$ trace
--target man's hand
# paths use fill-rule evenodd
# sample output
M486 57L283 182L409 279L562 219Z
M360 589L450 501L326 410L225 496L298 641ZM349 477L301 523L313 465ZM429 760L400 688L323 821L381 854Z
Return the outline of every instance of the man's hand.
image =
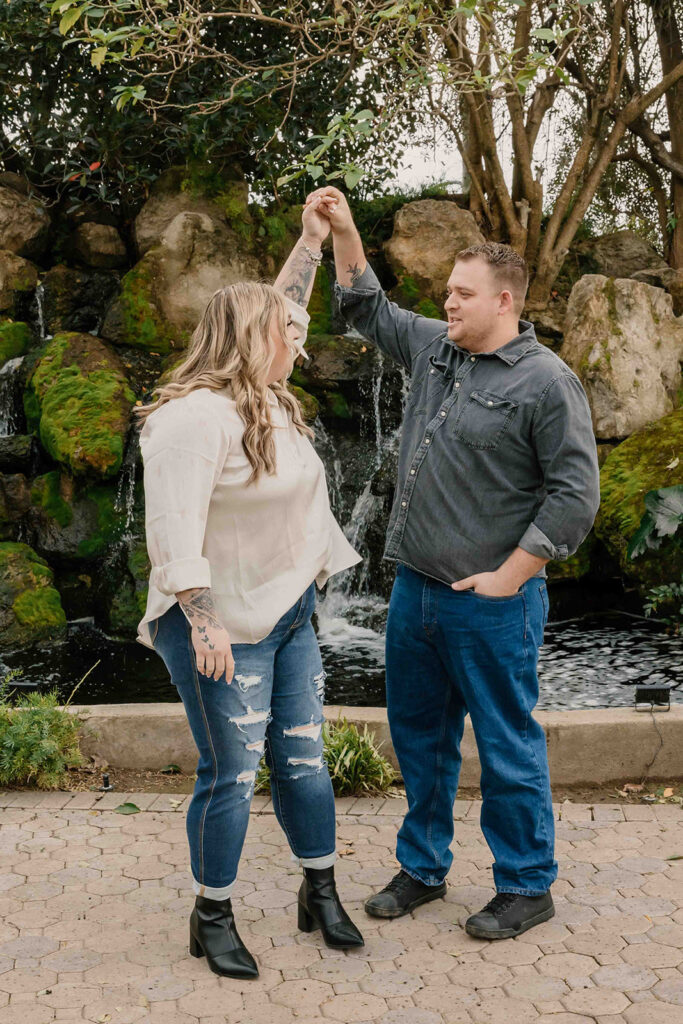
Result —
M452 583L452 589L462 591L473 589L484 596L500 597L511 596L518 592L519 587L514 587L509 578L503 577L497 572L483 572Z
M338 189L333 186L328 186L315 190L306 197L306 209L312 204L320 203L319 209L327 218L331 227L333 235L341 235L347 232L355 232L355 226L348 202L344 194Z

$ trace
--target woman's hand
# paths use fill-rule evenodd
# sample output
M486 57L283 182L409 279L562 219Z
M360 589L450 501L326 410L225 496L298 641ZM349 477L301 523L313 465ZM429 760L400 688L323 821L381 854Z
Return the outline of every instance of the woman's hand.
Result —
M326 186L311 192L307 197L305 211L311 206L319 208L329 221L333 234L340 235L346 232L356 232L352 214L346 196L340 190L333 186Z
M303 236L304 242L312 248L320 248L330 232L331 226L329 218L326 214L322 200L318 199L317 201L307 202L302 214Z
M234 674L234 662L229 634L218 618L214 606L210 590L206 588L193 588L176 594L179 603L191 626L191 640L195 652L198 672L217 680L225 673L227 685L231 682Z

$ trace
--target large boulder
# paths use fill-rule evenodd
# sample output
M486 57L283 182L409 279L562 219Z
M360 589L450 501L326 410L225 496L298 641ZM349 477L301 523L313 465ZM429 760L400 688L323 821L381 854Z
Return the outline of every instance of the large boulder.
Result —
M30 547L24 543L4 542L0 544L0 645L3 649L23 647L40 640L62 637L65 633L67 624L59 594L53 585L53 574L47 563Z
M33 479L31 484L30 497L31 503L27 511L26 525L32 544L56 566L78 566L84 563L94 562L102 569L102 559L120 540L126 527L126 512L118 498L116 481L94 484L80 482L69 474L54 470Z
M70 241L70 250L75 259L88 267L99 269L115 269L127 264L127 254L125 246L116 227L106 224L86 221L78 225Z
M21 522L30 505L30 485L25 475L20 472L2 473L0 475L0 540L17 539Z
M211 218L208 214L183 212L175 217L163 232L159 245L147 251L142 260L123 278L121 293L110 308L102 328L103 336L114 343L138 347L166 354L173 348L182 348L199 322L209 300L218 289L243 280L256 280L261 276L257 259L245 252L236 233L223 221Z
M615 278L627 278L642 270L667 268L666 262L643 237L632 231L625 229L593 238L585 239L572 245L569 256L575 258L584 273L593 273Z
M580 378L586 390L591 407L595 434L600 439L624 438L648 423L659 419L676 407L681 381L680 363L683 358L683 320L673 316L671 296L662 290L634 280L608 278L601 275L586 275L576 283L569 298L561 356Z
M23 322L15 322L10 320L0 321L0 368L10 359L25 355L33 343L34 339L33 332L29 325Z
M428 299L436 305L437 315L441 316L446 284L452 270L457 252L468 247L485 241L471 213L457 206L454 202L426 199L408 203L395 215L393 236L385 244L386 254L408 304L414 306L419 299ZM432 316L433 310L423 310Z
M683 316L683 272L666 265L656 269L640 270L631 275L634 280L638 280L656 287L663 288L672 296L673 309L675 316Z
M98 334L107 309L118 292L120 283L118 274L113 271L99 270L89 270L58 264L43 275L41 293L43 322L46 334L54 334L64 331L74 331Z
M121 467L131 408L135 400L117 355L103 342L91 335L65 332L57 335L47 343L29 377L24 403L29 429L37 429L42 446L53 459L79 476L113 477Z
M8 250L0 250L0 314L20 318L27 315L38 281L38 270L32 263Z
M39 259L47 247L50 224L50 218L44 206L36 199L4 186L0 186L0 248L29 259Z
M677 457L683 449L683 409L679 409L634 434L615 448L607 457L600 471L601 503L595 525L595 532L619 565L624 575L640 584L642 588L658 584L679 581L683 570L683 550L670 538L666 539L659 550L649 551L633 560L627 556L628 544L640 525L645 509L644 499L648 491L683 484L683 460Z
M213 184L212 195L206 195L200 185L193 185L187 170L180 167L173 167L159 177L152 186L151 195L136 218L134 226L134 239L139 256L143 256L148 250L159 245L166 229L180 213L194 213L207 216L213 221L224 224L231 224L238 235L251 234L251 220L248 210L248 183L237 173Z

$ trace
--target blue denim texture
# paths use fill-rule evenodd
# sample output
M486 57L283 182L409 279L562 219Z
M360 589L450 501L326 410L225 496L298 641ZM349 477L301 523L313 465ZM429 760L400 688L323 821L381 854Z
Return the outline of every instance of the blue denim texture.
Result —
M446 877L453 859L450 848L454 835L453 808L461 765L460 745L466 713L470 714L480 758L482 799L481 828L494 857L493 874L496 890L532 895L545 893L557 876L557 862L554 858L554 823L544 730L531 714L538 699L537 658L549 612L545 580L533 576L511 597L488 597L471 591L457 591L400 563L391 594L386 635L387 700L390 730L406 788L409 808L397 838L397 858L405 871L428 885L437 885Z
M333 790L323 755L322 725L325 674L311 616L316 604L315 582L309 588L263 640L255 644L232 644L235 667L233 681L227 686L224 675L216 681L198 672L188 621L177 603L149 626L155 650L162 657L183 702L199 756L197 778L186 821L195 893L217 899L229 896L235 878L247 828L255 775L263 749L271 772L271 794L275 813L294 855L307 867L329 867L335 857L335 811Z

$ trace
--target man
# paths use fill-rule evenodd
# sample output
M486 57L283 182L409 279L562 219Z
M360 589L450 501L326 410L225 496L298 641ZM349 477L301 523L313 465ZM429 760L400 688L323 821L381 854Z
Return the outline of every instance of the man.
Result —
M548 613L545 564L572 555L591 528L599 502L598 464L589 407L579 380L557 356L537 341L532 323L520 319L529 278L524 260L508 246L491 242L460 251L446 287L447 324L403 310L387 299L366 259L347 201L340 191L329 186L312 193L330 218L338 280L335 287L345 318L363 335L407 368L412 378L402 431L396 486L384 557L398 562L388 615L386 639L387 704L390 728L408 798L408 811L397 837L398 874L365 904L368 914L394 918L446 893L445 878L452 862L453 810L461 761L459 749L466 713L470 714L481 761L482 830L493 855L496 896L465 923L468 933L487 940L515 936L554 915L550 886L557 876L552 803L544 731L531 714L538 697L537 658Z

